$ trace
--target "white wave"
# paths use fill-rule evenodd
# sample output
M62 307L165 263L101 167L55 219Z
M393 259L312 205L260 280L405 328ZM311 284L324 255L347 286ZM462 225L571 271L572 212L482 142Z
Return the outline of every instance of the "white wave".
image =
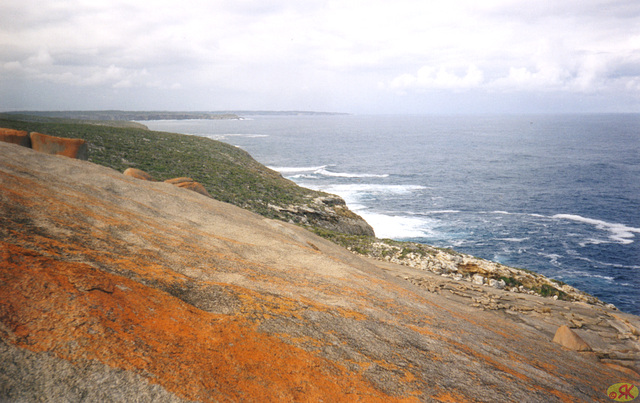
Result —
M454 214L462 212L459 210L433 210L431 211L426 211L424 214L428 215L433 214Z
M557 214L551 217L554 219L564 219L594 225L597 229L609 231L610 233L609 238L614 241L621 244L629 244L634 242L632 238L636 237L634 233L640 233L640 228L631 227L618 223L612 223L601 220L589 218L571 214Z
M234 137L255 138L260 138L269 137L269 135L263 134L252 134L232 133L228 133L226 134L191 134L194 135L199 136L221 141L226 139L230 137Z
M231 133L233 134L223 134L223 136L228 137L237 137L256 138L265 138L270 136L266 134L244 134L238 133L240 134L235 134Z
M584 247L588 245L597 245L609 243L611 242L609 240L605 240L592 238L588 238L587 240L578 243L580 247Z
M352 173L348 173L332 172L326 169L322 168L313 173L319 174L325 176L333 177L354 178L385 178L389 176L388 174L374 174Z
M279 172L283 174L287 174L307 172L311 172L314 174L329 177L356 178L385 178L389 176L388 174L379 174L357 173L334 172L327 169L329 165L321 165L323 166L303 167L268 167L271 169ZM290 177L295 179L295 176Z
M372 184L342 184L320 185L309 183L300 182L299 185L315 190L323 191L328 193L335 194L343 198L350 209L354 210L353 205L361 203L363 199L372 196L399 195L405 195L426 188L418 185L394 185Z
M428 219L414 217L400 216L394 216L364 211L365 212L358 212L373 228L377 237L380 238L401 239L420 238L429 237L434 235L434 231L429 227L433 227L433 221Z
M583 277L592 278L596 278L605 280L610 282L614 281L615 277L596 274L591 273L584 271L574 271L566 274L569 274Z
M559 261L563 256L558 254L553 254L539 253L539 255L540 255L548 259L549 259L550 264L554 265L555 266L560 267L561 265Z
M273 170L284 174L291 173L313 172L324 169L328 166L324 165L323 166L303 167L279 167L269 166L267 167Z
M416 185L396 185L374 184L337 184L333 185L319 186L320 190L341 195L341 193L357 193L380 194L397 194L401 195L405 194L409 194L425 188L424 186Z
M530 239L531 238L526 237L524 238L497 238L497 240L507 241L508 242L520 243Z

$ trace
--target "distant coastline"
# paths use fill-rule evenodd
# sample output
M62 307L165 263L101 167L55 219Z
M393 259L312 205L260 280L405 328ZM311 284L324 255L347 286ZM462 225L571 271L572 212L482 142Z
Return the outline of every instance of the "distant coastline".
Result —
M242 116L306 116L349 115L346 113L324 112L308 111L252 111L248 110L236 111L131 111L109 110L93 111L25 111L5 112L5 114L12 115L25 115L49 118L56 118L80 120L117 121L136 121L159 120L179 120L202 119L212 120L225 119L242 119Z

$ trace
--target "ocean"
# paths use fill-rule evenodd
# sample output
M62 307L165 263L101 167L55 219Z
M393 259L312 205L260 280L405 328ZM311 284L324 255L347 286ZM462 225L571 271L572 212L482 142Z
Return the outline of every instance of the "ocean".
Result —
M372 225L378 237L419 242L455 250L511 266L529 269L577 287L626 312L640 314L640 114L599 114L595 115L425 116L368 116L346 115L296 116L250 116L241 120L183 120L142 122L151 129L204 136L230 143L248 151L254 158L302 186L339 195L345 199L349 207Z

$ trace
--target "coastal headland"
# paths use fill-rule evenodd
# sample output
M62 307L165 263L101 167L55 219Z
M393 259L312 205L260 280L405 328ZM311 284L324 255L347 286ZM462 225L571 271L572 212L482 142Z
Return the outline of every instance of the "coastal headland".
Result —
M606 391L612 384L640 382L640 318L619 311L579 291L537 275L445 250L376 240L359 219L334 197L298 188L236 148L186 136L86 124L1 121L0 126L86 140L90 151L88 161L41 153L19 145L0 143L0 400L275 401L610 401ZM204 185L210 197L163 181L184 175ZM148 173L157 181L141 180L121 173L133 167ZM205 144L212 157L202 162L194 151Z

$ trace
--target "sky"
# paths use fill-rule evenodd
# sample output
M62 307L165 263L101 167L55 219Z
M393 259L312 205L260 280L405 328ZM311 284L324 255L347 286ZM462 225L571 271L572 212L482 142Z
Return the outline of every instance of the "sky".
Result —
M640 1L636 0L361 0L165 0L143 1L117 0L3 0L0 4L0 111L31 110L159 110L194 111L253 110L305 110L371 114L566 113L640 113Z

